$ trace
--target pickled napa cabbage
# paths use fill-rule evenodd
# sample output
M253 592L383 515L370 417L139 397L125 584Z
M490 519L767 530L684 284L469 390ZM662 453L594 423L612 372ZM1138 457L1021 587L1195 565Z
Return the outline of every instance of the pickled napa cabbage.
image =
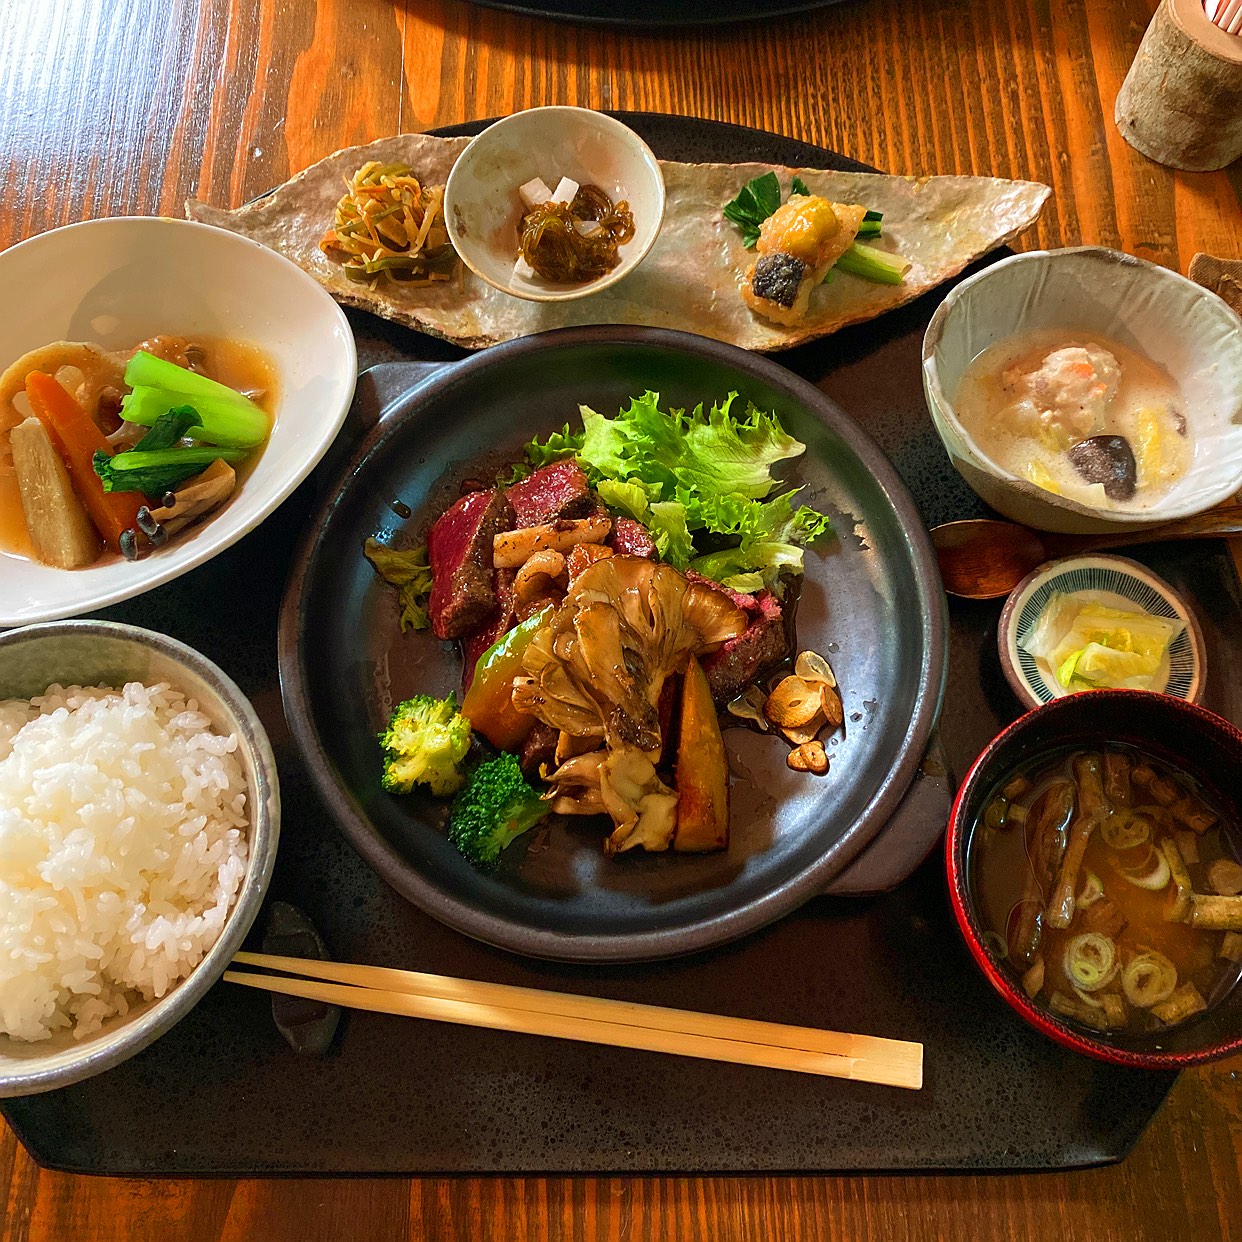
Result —
M1165 664L1168 648L1184 627L1181 622L1140 611L1123 610L1071 595L1053 594L1029 637L1020 645L1052 671L1061 687L1070 691L1098 688L1156 689L1155 681Z

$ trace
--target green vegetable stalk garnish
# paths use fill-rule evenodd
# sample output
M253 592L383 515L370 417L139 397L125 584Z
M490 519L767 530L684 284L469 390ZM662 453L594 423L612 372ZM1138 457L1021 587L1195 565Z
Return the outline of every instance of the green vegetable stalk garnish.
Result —
M430 625L426 604L432 588L432 576L425 544L411 550L399 551L387 547L374 538L368 538L364 546L364 554L384 581L397 589L400 608L400 625L403 632L407 629L422 630Z
M201 418L192 406L184 405L169 410L154 423L149 430L133 447L132 451L152 451L173 448L189 435L191 429L201 425Z
M902 283L905 274L911 266L910 261L898 255L894 255L856 241L841 257L835 265L835 269L877 283L896 285Z
M527 445L527 458L537 466L568 456L576 458L607 505L646 524L662 558L680 571L691 567L736 590L778 589L781 572L801 573L804 547L831 529L828 517L808 507L792 505L795 492L782 490L771 470L780 462L803 454L806 446L787 433L776 417L749 404L743 414L732 413L736 392L709 408L660 410L658 393L646 392L611 419L582 406L583 429L577 432L564 431Z
M139 492L152 497L161 496L203 471L215 461L222 459L231 464L243 460L248 454L246 450L205 446L161 449L150 451L134 449L111 456L101 450L96 452L93 463L96 474L101 478L105 492Z
M834 270L838 270L875 283L900 284L912 264L904 258L866 245L856 239L882 235L882 213L868 210L852 245L825 276L825 284L831 279ZM781 204L780 185L775 173L767 172L747 183L733 200L723 207L723 216L741 228L743 242L747 249L753 249L758 241L763 222L776 212ZM791 182L790 193L809 196L813 193L803 180L795 174Z
M220 383L140 350L133 355L125 370L125 382L133 390L122 401L122 413L127 421L151 427L173 407L193 406L202 421L190 433L193 439L235 448L252 448L264 443L270 432L270 419L259 406L240 393Z
M515 839L541 821L550 811L549 803L525 780L516 755L506 752L481 764L468 776L466 784L453 802L448 825L448 837L465 857L482 870L494 866L501 852Z

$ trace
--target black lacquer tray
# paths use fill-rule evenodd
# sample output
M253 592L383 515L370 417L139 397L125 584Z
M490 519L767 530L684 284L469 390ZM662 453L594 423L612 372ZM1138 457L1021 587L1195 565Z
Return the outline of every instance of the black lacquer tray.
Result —
M706 955L641 966L561 966L514 957L458 936L411 907L383 884L349 848L315 797L284 722L276 676L276 617L289 558L315 501L314 479L260 529L228 552L176 583L100 614L172 633L220 663L253 699L277 750L285 810L272 896L299 904L317 921L335 957L923 1041L926 1087L916 1092L363 1014L347 1016L334 1053L320 1061L290 1052L271 1022L267 996L222 984L153 1047L107 1074L55 1093L3 1102L4 1115L41 1164L87 1172L155 1174L1046 1169L1110 1162L1125 1155L1163 1100L1174 1076L1124 1070L1074 1056L1028 1028L997 998L971 964L952 921L938 852L904 884L885 896L819 898L767 930ZM950 467L926 415L920 384L919 343L938 298L934 293L885 317L780 357L856 417L879 442L911 489L927 524L981 514L982 506ZM1140 547L1133 552L1196 603L1208 647L1207 707L1242 720L1242 590L1223 542ZM950 763L959 773L1018 707L1000 672L994 641L999 604L952 604L951 665L941 732ZM788 139L713 123L638 115L625 118L666 158L847 166L839 157ZM361 365L404 358L450 360L458 350L356 313Z

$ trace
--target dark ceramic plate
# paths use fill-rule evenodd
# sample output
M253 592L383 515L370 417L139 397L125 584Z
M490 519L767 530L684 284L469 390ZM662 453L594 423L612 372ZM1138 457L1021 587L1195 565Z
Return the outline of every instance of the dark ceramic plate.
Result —
M768 923L823 889L881 830L914 780L938 713L947 656L945 604L928 539L909 494L875 443L819 391L767 359L688 334L641 328L581 328L521 339L438 369L394 366L370 373L381 421L342 476L303 550L288 586L281 627L281 676L287 714L322 794L361 853L404 896L458 930L517 952L562 960L641 960L686 953L722 943ZM809 502L831 514L836 536L810 551L797 614L798 644L829 656L838 678L848 719L843 737L830 742L831 770L823 779L789 771L782 741L735 728L726 734L733 774L730 846L720 854L602 856L600 822L555 819L507 850L495 874L479 874L445 840L442 803L389 796L379 788L376 738L393 704L417 692L445 694L461 682L460 654L428 633L401 635L393 596L360 554L365 538L418 540L468 477L483 475L520 456L522 443L576 419L579 402L611 413L649 387L668 405L685 408L738 390L809 446L790 472Z
M680 4L672 0L577 0L479 0L486 6L538 17L601 25L633 26L686 26L762 20L806 12L840 2L840 0L681 0Z

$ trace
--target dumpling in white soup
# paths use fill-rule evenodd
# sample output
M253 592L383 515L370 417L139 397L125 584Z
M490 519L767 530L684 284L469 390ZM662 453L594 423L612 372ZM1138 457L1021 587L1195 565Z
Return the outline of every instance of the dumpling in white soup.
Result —
M1194 454L1181 410L1181 393L1168 374L1152 360L1115 341L1080 333L1043 329L1001 340L976 356L965 371L954 398L956 413L979 447L996 465L1044 489L1098 509L1147 508L1183 476Z
M1104 430L1105 416L1117 393L1121 378L1121 368L1113 354L1095 345L1072 345L1049 352L1033 371L1016 365L1003 372L1002 381L1005 390L1013 396L1015 402L999 417L1011 419L1016 430L1025 435L1038 435L1049 447L1064 448Z

